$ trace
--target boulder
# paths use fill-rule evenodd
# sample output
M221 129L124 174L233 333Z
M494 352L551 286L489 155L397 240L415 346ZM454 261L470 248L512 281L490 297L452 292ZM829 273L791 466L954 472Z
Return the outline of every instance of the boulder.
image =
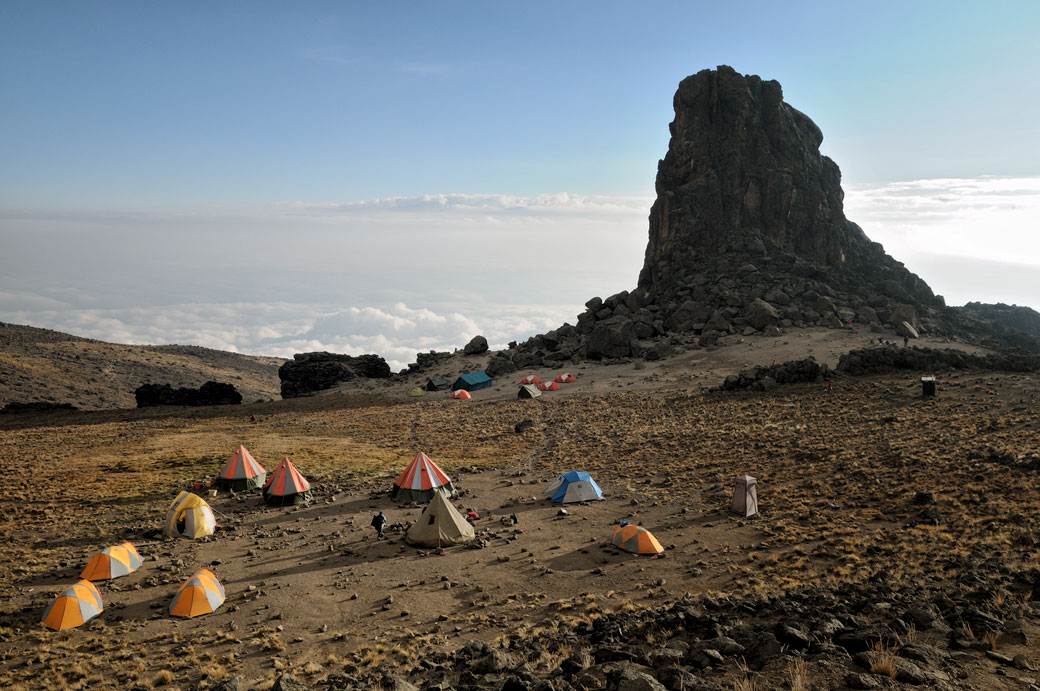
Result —
M390 367L383 358L373 354L357 356L344 355L325 352L294 354L294 359L283 364L279 369L279 377L281 381L281 394L283 398L292 398L311 395L317 392L331 388L340 383L360 378L388 378L391 374Z
M488 343L486 338L481 335L477 335L470 340L464 348L464 355L477 355L482 354L488 351Z
M139 387L135 390L135 397L138 408L169 405L174 406L193 406L234 405L242 403L242 395L230 384L208 381L198 389L183 387L174 390L169 384L146 384Z
M744 318L750 326L757 330L762 330L768 326L776 324L779 319L779 315L774 307L764 300L757 298L750 303L745 311Z
M587 343L587 352L589 357L595 359L628 357L632 355L636 340L634 325L632 321L624 318L610 318L612 319L597 323L590 334Z

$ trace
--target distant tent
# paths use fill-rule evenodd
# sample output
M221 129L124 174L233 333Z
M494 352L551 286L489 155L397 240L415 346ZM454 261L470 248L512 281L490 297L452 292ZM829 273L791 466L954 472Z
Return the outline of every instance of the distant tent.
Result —
M471 399L472 397L468 391L464 389L460 389L451 392L448 398L455 399Z
M436 391L447 390L451 388L451 384L447 379L439 377L427 379L428 380L425 386L426 391Z
M464 389L471 392L477 390L490 387L494 381L483 371L474 371L460 376L451 386L452 390Z
M556 376L553 380L554 382L559 383L572 383L577 381L576 377L570 373L564 373Z
M180 587L174 596L169 609L171 616L192 617L213 612L222 605L227 597L223 586L212 572L207 569L200 569Z
M560 384L554 381L544 381L539 386L540 391L557 391L561 389Z
M391 498L403 501L427 502L432 499L437 490L442 490L450 495L455 492L452 482L443 470L423 452L419 452L413 460L395 481L391 490Z
M732 510L734 512L747 517L758 513L757 488L757 479L748 475L737 476L735 483Z
M536 375L531 374L524 377L517 384L526 385L530 384L535 385L541 384L542 380Z
M626 551L638 554L660 554L665 550L651 532L641 527L630 524L616 527L612 537L612 544Z
M538 387L532 384L527 384L520 387L518 394L518 399L529 399L541 396L542 394Z
M310 498L310 483L298 471L286 456L263 488L264 499L268 504L281 506L291 504L302 504Z
M103 610L102 600L99 592L95 585L87 580L81 580L62 591L57 597L47 608L42 616L41 621L45 626L54 630L61 630L81 625L100 614Z
M570 471L559 476L543 494L550 496L553 503L567 503L587 501L602 500L602 491L589 473L581 471Z
M408 392L409 397L421 397L425 396L425 390L419 387L415 387Z
M203 499L192 493L181 491L174 500L167 512L163 530L164 537L184 537L193 539L213 534L216 528L216 519L210 506Z
M253 457L243 445L239 445L236 451L218 475L215 481L216 487L232 490L244 490L253 489L263 486L266 476L266 471Z
M139 554L131 543L126 542L119 545L108 547L93 557L81 573L80 578L91 581L110 579L126 575L136 570L142 563Z
M419 517L406 532L405 539L412 544L422 546L447 546L474 539L475 533L474 528L458 510L448 501L446 493L438 490L434 492L431 502Z

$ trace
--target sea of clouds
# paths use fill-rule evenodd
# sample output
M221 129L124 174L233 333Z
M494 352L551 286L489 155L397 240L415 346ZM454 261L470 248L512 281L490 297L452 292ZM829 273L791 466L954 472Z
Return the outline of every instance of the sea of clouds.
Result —
M295 202L245 208L213 208L157 212L0 210L0 321L39 326L113 342L143 344L182 343L245 353L284 356L312 350L381 354L395 370L406 367L419 351L455 349L480 333L496 348L574 320L588 298L634 288L645 249L650 198L556 194L531 197L449 194L322 204ZM975 300L1040 306L1040 178L987 178L971 180L930 180L848 188L845 214L954 304Z

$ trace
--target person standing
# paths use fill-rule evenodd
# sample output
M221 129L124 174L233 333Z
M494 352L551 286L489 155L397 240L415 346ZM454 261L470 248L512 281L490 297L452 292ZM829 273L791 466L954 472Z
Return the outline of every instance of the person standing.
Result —
M383 538L383 529L388 520L381 510L380 512L373 516L371 523L371 526L375 528L377 534L377 538Z

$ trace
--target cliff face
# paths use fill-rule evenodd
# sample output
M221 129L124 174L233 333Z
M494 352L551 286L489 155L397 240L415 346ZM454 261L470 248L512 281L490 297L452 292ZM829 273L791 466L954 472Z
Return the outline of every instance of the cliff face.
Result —
M824 135L809 117L784 102L780 85L721 66L716 70L704 70L683 80L674 97L675 120L670 124L671 138L666 156L659 164L656 184L657 198L650 212L649 239L639 285L653 295L683 284L691 267L716 256L737 253L754 261L764 256L794 259L822 274L832 288L881 294L920 306L934 305L936 299L926 284L886 254L845 217L838 165L818 151Z

